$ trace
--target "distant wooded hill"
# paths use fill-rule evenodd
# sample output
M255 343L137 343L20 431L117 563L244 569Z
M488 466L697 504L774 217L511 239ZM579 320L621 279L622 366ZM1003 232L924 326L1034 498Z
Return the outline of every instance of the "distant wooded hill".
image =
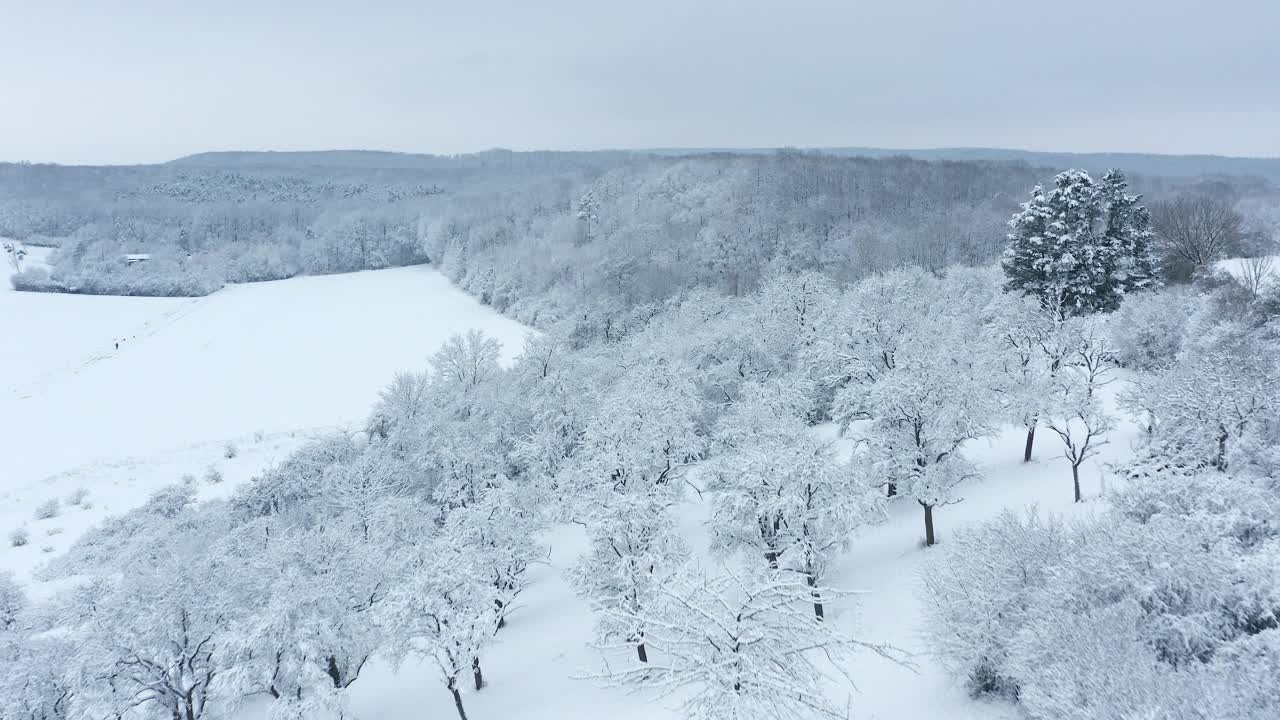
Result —
M1280 158L1259 158L1210 155L1174 155L1135 153L1086 153L1044 152L997 148L958 148L902 149L858 147L804 149L800 152L847 156L881 157L902 156L925 160L983 161L1025 163L1029 166L1061 169L1079 168L1098 173L1108 168L1122 168L1129 173L1168 177L1193 177L1213 175L1255 176L1280 185ZM648 152L666 155L683 155L713 152L755 153L776 151L772 149L656 149Z

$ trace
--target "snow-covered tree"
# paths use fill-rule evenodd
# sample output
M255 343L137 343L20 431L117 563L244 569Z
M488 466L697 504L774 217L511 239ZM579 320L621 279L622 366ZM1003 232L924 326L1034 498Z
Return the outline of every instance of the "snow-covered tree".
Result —
M647 636L649 628L643 619L649 606L656 602L659 591L689 556L689 550L679 532L671 512L670 496L656 488L613 494L587 523L588 551L568 573L578 593L587 599L597 616L596 635L601 642L621 641L634 648L641 662L647 661Z
M798 574L760 568L753 572L710 576L698 571L686 571L658 589L660 601L635 614L624 612L619 621L651 627L649 639L655 654L651 663L609 669L599 677L613 684L665 693L684 692L683 716L699 720L755 720L762 717L786 719L844 718L848 711L830 700L829 686L833 680L853 684L843 667L851 653L865 649L896 660L899 655L891 648L860 641L840 633L835 624L814 616L806 608L813 588ZM847 597L850 593L819 587L822 596L833 599Z
M998 293L984 311L989 321L987 332L994 337L998 355L998 387L1010 420L1025 428L1026 434L1022 462L1031 462L1036 430L1044 411L1044 398L1067 350L1050 341L1055 323L1034 298L1017 293Z
M1117 363L1125 367L1148 371L1158 370L1172 363L1182 348L1186 337L1193 327L1193 321L1205 303L1205 298L1185 287L1174 286L1160 291L1134 293L1126 296L1120 308L1107 319L1107 327Z
M1151 249L1150 216L1137 197L1127 194L1127 182L1120 171L1110 171L1097 183L1085 171L1073 170L1056 175L1052 189L1034 188L1029 201L1010 219L1009 245L1002 264L1007 278L1006 289L1032 295L1057 318L1114 310L1126 293L1154 286L1157 281Z
M1075 502L1082 501L1079 471L1084 462L1096 456L1108 442L1106 435L1114 428L1114 418L1105 411L1097 391L1110 381L1112 351L1107 333L1094 318L1076 317L1056 324L1052 332L1054 338L1045 345L1064 351L1063 360L1050 379L1044 412L1046 426L1063 442L1063 456L1071 465Z
M421 418L428 408L430 375L425 373L402 372L397 374L390 385L381 392L368 421L368 431L371 436L377 436L384 440L407 431Z
M999 371L998 356L992 337L956 316L936 313L917 319L894 354L893 367L860 391L870 422L863 432L866 442L865 460L889 488L890 495L901 494L914 499L923 507L926 545L936 542L933 513L936 508L957 501L952 489L963 480L976 476L976 469L962 457L961 446L967 441L988 435L1001 411L998 396Z
M76 657L77 649L75 639L39 628L0 630L0 662L6 670L0 674L0 716L25 720L69 720L74 716L86 678L81 677Z
M631 489L668 488L680 481L680 473L702 455L706 444L698 429L699 395L684 370L659 362L629 368L625 375L598 398L594 417L579 439L574 459L561 474L564 482L573 483L587 508L597 503L597 493L625 492Z
M572 460L563 466L559 480L561 487L574 494L574 518L586 525L590 549L572 573L579 592L588 598L599 614L597 630L602 637L620 636L635 646L641 659L645 656L644 627L620 628L610 622L608 612L619 607L638 607L648 602L654 588L688 554L669 511L684 493L683 471L703 454L706 442L697 429L698 391L681 370L661 360L632 367L598 398L595 416L578 441Z
M39 611L29 603L22 589L7 571L0 574L0 665L5 668L0 674L0 717L39 720L68 720L73 710L77 684L74 640L49 629L39 616Z
M468 554L473 573L487 583L486 588L496 612L498 629L505 626L507 616L516 609L515 601L527 585L526 569L540 557L539 546L534 537L540 521L536 496L513 484L492 490L477 503L450 511L445 519L442 532L452 539L450 547Z
M132 711L193 720L211 715L218 699L217 684L230 666L226 657L222 634L237 609L235 595L227 586L227 576L215 574L206 562L191 563L187 557L160 557L152 565L135 567L121 581L99 580L75 593L71 612L76 619L81 653L90 676L101 679L85 690L83 701L128 719Z
M1154 248L1155 240L1150 212L1141 202L1141 196L1129 194L1128 180L1120 169L1109 169L1103 176L1098 185L1104 210L1105 220L1103 239L1114 255L1114 266L1110 271L1111 293L1126 294L1145 289L1153 289L1161 285ZM1104 307L1114 311L1123 298L1109 295Z
M1143 475L1159 469L1193 470L1205 467L1226 471L1234 447L1280 406L1280 376L1275 343L1242 326L1230 323L1213 328L1205 336L1192 339L1169 368L1138 378L1120 397L1121 404L1145 424L1146 433L1131 472Z
M734 403L742 386L787 373L794 362L797 347L805 336L812 338L821 333L798 330L799 316L794 303L798 301L805 315L805 323L813 323L819 300L812 291L817 286L808 284L806 289L779 279L773 295L767 299L758 294L746 299L729 298L709 291L692 292L671 303L628 342L628 363L677 363L685 377L698 389L702 406ZM743 326L755 327L759 332L743 333Z
M1099 390L1113 381L1112 372L1114 368L1115 349L1111 342L1105 326L1096 316L1071 319L1056 329L1063 335L1061 346L1069 351L1064 363L1078 376L1078 384L1086 390L1086 394L1091 397ZM1064 377L1059 382L1068 382Z
M815 587L822 582L826 567L834 555L847 547L857 527L877 520L881 500L846 467L836 461L829 443L817 438L799 417L805 407L804 394L782 385L773 385L748 392L723 419L717 434L718 456L714 469L717 480L710 486L715 492L710 527L714 548L727 553L745 551L754 557L762 556L769 567L798 571ZM814 596L815 614L823 616L822 598Z
M500 610L492 601L492 587L463 540L440 534L422 543L415 552L406 578L394 587L379 606L378 613L389 641L387 651L397 666L410 656L420 657L436 668L441 680L453 699L461 720L467 720L462 693L469 677L475 690L479 692L484 683L480 658L481 651L491 642L498 627Z
M895 367L897 350L913 336L913 329L933 312L940 292L938 279L915 267L908 267L867 278L850 289L842 300L833 331L818 338L809 361L818 371L821 381L835 392L832 417L845 428L853 421L868 418L868 409L864 406L865 388Z
M599 212L600 206L593 191L587 190L579 199L576 205L575 216L581 228L582 243L589 243L595 238L600 222Z
M511 449L511 435L504 426L505 417L500 398L505 376L499 364L500 344L475 330L466 336L456 335L433 357L431 378L426 389L426 400L430 407L422 412L401 443L410 459L430 472L435 481L434 498L449 507L458 507L477 502L487 490L502 483L511 471L508 459Z
M292 706L315 695L332 701L357 679L366 661L385 642L374 613L398 578L396 563L388 560L389 552L385 537L366 537L365 519L353 515L311 527L274 523L264 519L244 525L219 551L238 560L255 580L256 594L244 618L227 628L224 645L241 658L234 682L241 694L265 693Z
M11 631L17 631L20 627L19 622L23 613L27 606L26 596L22 589L13 578L12 573L6 571L0 573L0 633Z
M1017 631L1027 622L1035 595L1047 582L1047 573L1060 562L1062 554L1067 552L1065 527L1055 518L1042 518L1037 511L1028 512L1025 516L1007 510L991 521L956 533L941 555L933 556L922 571L924 612L929 646L949 671L965 680L971 692L1016 696L1017 688L1009 663L1009 646Z
M743 321L752 323L757 329L764 351L783 367L795 367L802 356L807 356L820 337L834 331L838 292L835 286L827 277L815 272L791 275L778 275L766 279L753 299L750 316ZM809 368L802 368L805 375L809 375Z
M512 433L511 460L522 469L522 483L542 485L553 507L548 509L562 513L571 505L572 494L562 498L555 488L562 479L576 483L580 478L566 469L587 429L595 419L596 407L594 403L596 391L618 372L617 367L597 350L575 349L562 331L529 338L511 373L510 394L523 400L517 404L507 404L513 426L519 428L519 432ZM554 502L555 497L567 502Z
M310 508L311 512L322 517L339 518L358 530L364 542L370 542L376 527L383 520L379 516L395 505L387 503L406 496L415 480L412 468L380 446L368 446L360 453L344 461L335 463L325 469L321 478L323 495L322 502Z
M22 273L22 266L27 254L26 248L22 245L10 240L6 240L0 244L0 249L3 249L7 257L7 261L15 272Z
M441 408L464 419L476 410L474 404L481 401L477 396L481 388L496 379L502 372L499 362L501 355L501 345L497 340L486 336L478 330L471 330L465 335L455 334L432 356L431 363L433 381Z
M1046 420L1047 425L1061 441L1063 446L1063 456L1071 465L1075 503L1082 500L1079 472L1081 465L1087 460L1097 455L1108 442L1106 436L1114 427L1113 418L1105 412L1097 398L1089 396L1087 387L1072 385L1061 390L1054 400Z
M308 442L278 465L268 468L250 483L238 489L232 498L231 506L243 516L270 515L293 512L310 505L321 498L326 485L325 476L334 465L351 461L364 449L347 433L337 433Z

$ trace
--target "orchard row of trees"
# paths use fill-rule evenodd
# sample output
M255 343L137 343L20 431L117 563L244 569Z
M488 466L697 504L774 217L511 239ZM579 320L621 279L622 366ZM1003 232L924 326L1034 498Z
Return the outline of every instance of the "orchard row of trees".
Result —
M1104 341L1094 318L1056 322L1034 299L1001 292L998 271L955 269L941 276L906 268L840 290L821 275L779 276L743 299L701 291L620 317L595 312L530 340L513 368L500 368L496 343L477 334L453 339L426 372L399 375L378 400L363 434L319 439L224 501L196 505L191 486L169 487L141 508L92 531L46 573L83 579L51 606L26 607L11 586L2 641L12 672L2 680L0 713L60 718L87 711L119 717L209 717L251 697L267 698L281 718L341 715L346 690L374 654L431 673L464 713L467 693L483 692L485 648L519 615L519 599L531 568L545 559L534 538L546 523L573 520L585 526L589 549L567 574L597 617L597 642L610 661L601 680L660 689L695 688L688 711L712 718L763 706L779 717L808 717L817 707L835 713L819 679L831 669L800 649L826 647L835 659L856 650L899 654L842 634L829 617L849 603L846 592L828 587L827 570L864 527L879 521L891 496L920 505L927 516L959 498L960 482L975 473L962 454L965 441L1031 416L1053 428L1067 421L1065 404L1039 404L1044 397L1086 397L1100 377L1090 359ZM694 487L708 498L716 568L692 562L675 514ZM845 463L809 426L828 417L843 423L860 445ZM1199 446L1216 458L1214 435ZM1033 346L1022 334L1040 326Z

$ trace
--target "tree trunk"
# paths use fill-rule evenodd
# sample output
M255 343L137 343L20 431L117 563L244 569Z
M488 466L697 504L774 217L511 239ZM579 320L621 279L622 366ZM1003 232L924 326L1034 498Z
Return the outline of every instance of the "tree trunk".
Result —
M897 495L897 488L895 482L891 481L887 483L887 497L893 497Z
M926 546L932 546L936 543L933 517L933 506L929 504L921 503L924 509L924 518L926 541Z
M764 556L770 569L777 569L778 565L778 553L773 551L764 552Z
M1032 456L1032 452L1035 434L1035 425L1033 424L1027 428L1023 462L1030 462Z
M473 658L472 663L472 670L475 689L478 691L481 690L484 685L483 676L479 659L478 656Z
M820 594L814 589L811 593L814 598L814 609L815 615L819 621L824 620L824 606L821 600ZM807 575L807 582L810 588L816 588L816 576L810 571Z
M637 644L637 652L639 661L644 663L648 663L646 647L643 641Z
M1081 502L1082 498L1079 478L1078 465L1073 465L1072 467L1074 491L1074 502Z
M460 720L467 720L467 716L463 704L461 694L457 686L455 678L450 678L447 683L447 687L452 695L456 709L458 713Z
M336 661L336 657L332 655L328 657L327 669L327 673L331 680L335 689L342 689L341 674Z

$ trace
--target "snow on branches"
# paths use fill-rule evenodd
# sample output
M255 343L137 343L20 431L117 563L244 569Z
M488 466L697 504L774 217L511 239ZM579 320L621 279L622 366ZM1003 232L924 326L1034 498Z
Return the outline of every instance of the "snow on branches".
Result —
M880 519L881 499L847 467L837 461L829 444L816 437L797 414L803 411L803 396L778 383L749 390L722 420L716 435L718 455L711 468L716 480L709 487L715 491L709 525L713 548L723 553L746 552L753 563L761 556L768 567L799 571L815 586L822 580L825 569L835 555L846 548L857 528ZM814 609L820 617L823 611L822 598L814 595Z
M890 647L857 640L839 631L835 622L816 617L806 609L815 591L831 601L849 597L852 593L810 585L802 574L758 568L740 573L727 572L710 576L694 569L684 571L657 589L655 602L639 612L620 612L619 622L646 626L653 657L647 664L610 667L597 678L636 690L652 690L664 695L687 689L681 708L689 720L757 720L762 717L792 720L847 717L847 710L831 702L828 686L835 679L853 685L842 667L854 651L868 650L900 662L903 655Z

